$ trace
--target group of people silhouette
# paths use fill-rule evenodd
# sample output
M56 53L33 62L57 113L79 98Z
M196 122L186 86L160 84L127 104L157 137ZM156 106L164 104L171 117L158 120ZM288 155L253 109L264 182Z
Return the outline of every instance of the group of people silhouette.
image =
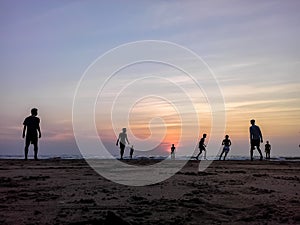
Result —
M250 158L252 162L253 160L253 155L255 148L257 149L260 155L260 160L263 160L263 156L260 147L260 143L263 143L263 138L262 133L259 126L256 125L254 119L250 120L251 125L249 129L250 137L250 146L251 144L250 151ZM221 153L219 157L220 161L224 153L223 161L224 160L225 160L230 150L230 146L232 145L230 138L229 140L229 135L225 135L225 139L222 142L222 146L224 146ZM206 147L207 147L204 142L207 136L208 135L204 133L201 139L200 138L198 149L199 147L199 152L197 156L191 158L198 160L201 155L204 150L204 159L206 159ZM265 145L265 147L266 159L270 159L270 156L271 146L268 140ZM172 144L171 151L171 158L174 159L175 157L175 151L174 153L175 148L174 144Z
M38 161L38 138L41 138L40 119L37 117L38 113L38 109L32 107L31 111L31 115L25 118L23 125L24 125L22 137L25 138L25 150L24 148L25 156L25 160L29 159L28 158L29 147L32 143L34 148L34 159ZM256 147L260 155L260 161L263 157L260 147L260 143L263 143L263 138L262 133L259 126L256 125L254 119L250 120L251 125L249 129L250 137L250 160L253 161L253 154ZM123 160L126 144L130 145L126 132L126 128L123 128L117 139L116 145L120 147L120 159ZM223 149L219 157L220 161L224 153L223 161L226 158L230 150L230 146L232 145L229 135L225 135L225 138L222 142ZM198 155L192 158L198 160L204 151L204 159L206 159L206 147L205 140L208 135L204 133L198 144L199 151ZM265 145L266 159L270 159L271 146L268 140ZM172 144L171 149L171 159L175 159L175 150L176 148L174 144ZM134 150L133 145L130 148L130 159L134 158L133 157Z

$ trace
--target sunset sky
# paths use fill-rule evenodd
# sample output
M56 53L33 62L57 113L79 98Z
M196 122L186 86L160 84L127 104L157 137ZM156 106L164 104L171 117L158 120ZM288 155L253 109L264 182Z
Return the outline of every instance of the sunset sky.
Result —
M72 105L77 85L87 68L100 56L111 49L126 43L144 40L159 40L172 42L189 49L201 57L213 72L223 94L226 112L226 130L224 134L229 134L233 144L230 155L249 155L249 122L253 117L262 130L265 141L270 140L273 155L300 156L300 43L300 1L295 0L281 1L272 0L262 1L237 1L233 0L215 1L32 1L0 1L1 42L0 61L1 80L0 85L1 116L0 125L0 155L23 155L24 141L21 137L23 119L30 114L31 107L38 107L41 120L42 136L39 153L44 155L79 154L74 137L72 125ZM137 79L142 75L167 77L189 91L196 98L194 107L200 120L200 134L207 133L210 141L211 117L210 108L204 93L191 86L190 81L181 73L165 66L144 64L133 66L121 71L115 81L103 89L103 97L99 98L95 107L97 128L101 137L113 154L118 154L118 149L115 145L116 137L112 130L119 133L123 126L127 126L129 139L134 144L140 139L144 141L152 135L150 142L157 143L163 141L161 152L169 150L171 143L179 144L180 128L180 116L171 104L184 106L186 102L182 95L169 88L168 83L158 79L145 79L130 89L132 97L150 87L160 98L150 96L141 99L137 102L132 102L124 95L125 102L114 105L114 111L103 107L106 103L110 104L118 93L133 79ZM117 122L124 106L132 106L127 123ZM194 131L195 121L189 121L191 136ZM165 99L175 97L178 101L170 103ZM183 147L176 150L184 155L185 151ZM202 76L201 72L195 72L194 76ZM106 117L114 118L113 124Z

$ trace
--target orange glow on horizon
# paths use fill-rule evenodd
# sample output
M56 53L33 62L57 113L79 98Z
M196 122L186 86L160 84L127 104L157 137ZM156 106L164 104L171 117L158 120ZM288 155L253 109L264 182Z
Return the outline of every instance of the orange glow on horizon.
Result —
M180 117L174 109L172 105L158 98L151 97L151 98L144 99L137 103L131 111L129 118L129 122L131 131L137 138L142 139L147 139L151 140L152 135L158 136L162 139L161 144L167 147L164 147L165 151L169 151L171 144L177 145L179 142L181 134L181 121ZM149 111L149 104L151 104L151 111Z

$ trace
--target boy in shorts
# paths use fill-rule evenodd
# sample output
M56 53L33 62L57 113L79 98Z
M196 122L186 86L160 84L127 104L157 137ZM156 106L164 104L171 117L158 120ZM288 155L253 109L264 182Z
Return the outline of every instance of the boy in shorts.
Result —
M34 109L31 109L31 116L29 116L24 120L23 125L24 125L23 129L23 133L22 137L25 138L25 159L26 161L28 157L29 145L32 144L34 145L34 159L37 160L38 160L37 156L38 152L38 138L41 138L40 121L41 120L37 117L38 113L38 111L36 108L32 108Z
M199 144L199 152L197 156L195 157L198 161L199 160L199 156L201 155L204 150L205 152L204 159L206 159L206 146L204 142L205 142L205 138L207 137L207 134L203 134L203 136L200 141Z
M222 145L224 145L222 152L219 158L220 161L223 154L224 152L225 154L223 159L224 161L230 149L231 144L231 140L229 139L229 135L226 135L224 140L222 141Z
M251 123L251 127L249 128L250 134L250 140L251 146L250 153L251 161L253 161L253 151L255 148L256 147L260 155L260 160L264 159L260 148L260 142L263 143L263 139L261 130L260 130L259 126L255 125L255 120L253 119L249 122Z

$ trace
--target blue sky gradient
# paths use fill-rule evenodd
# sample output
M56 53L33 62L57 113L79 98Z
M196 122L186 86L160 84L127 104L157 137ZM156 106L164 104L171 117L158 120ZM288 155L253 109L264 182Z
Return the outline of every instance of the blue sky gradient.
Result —
M280 1L253 1L228 0L224 1L0 1L0 24L1 28L0 43L1 50L0 55L1 80L0 97L1 104L0 139L0 154L23 154L23 141L21 137L22 123L32 107L37 107L42 121L43 136L40 142L40 154L78 153L72 130L72 103L77 83L88 66L98 57L114 47L129 42L154 39L173 42L191 49L206 61L216 75L224 96L227 113L227 132L234 142L232 154L248 155L248 134L249 120L255 118L262 129L263 133L273 146L273 154L280 155L299 156L300 124L300 47L299 43L300 35L300 2L296 0ZM157 83L156 88L163 88L163 84Z

